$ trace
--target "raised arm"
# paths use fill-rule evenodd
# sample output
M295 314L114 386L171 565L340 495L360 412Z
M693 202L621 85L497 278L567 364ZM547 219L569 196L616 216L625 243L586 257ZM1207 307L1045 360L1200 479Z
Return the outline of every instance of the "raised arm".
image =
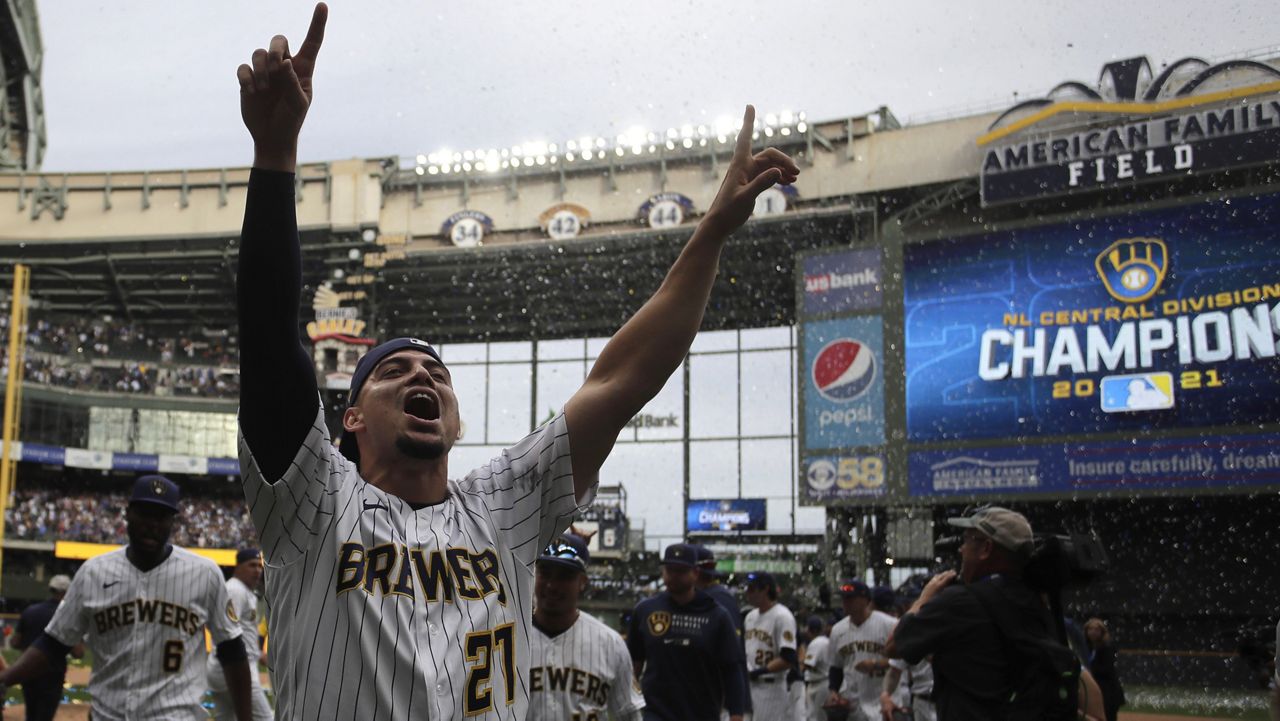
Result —
M590 487L622 428L662 387L683 360L701 324L725 240L751 216L757 195L776 183L793 183L800 173L794 161L773 147L752 156L751 145L755 111L748 105L733 156L719 192L655 294L622 327L605 346L582 387L566 405L575 486L579 497Z
M316 6L306 39L296 54L290 55L287 39L277 34L268 48L254 51L251 63L237 68L242 117L254 140L255 154L245 213L237 278L237 306L240 330L241 392L240 425L246 440L266 478L275 480L285 472L313 423L319 402L313 364L299 339L299 308L301 297L301 259L293 190L298 136L312 99L312 80L316 57L323 39L327 8L322 2Z

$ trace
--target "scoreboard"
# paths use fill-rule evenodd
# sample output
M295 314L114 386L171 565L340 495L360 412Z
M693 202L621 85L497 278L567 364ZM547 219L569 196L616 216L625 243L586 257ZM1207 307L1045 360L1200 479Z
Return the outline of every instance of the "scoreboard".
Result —
M1036 222L981 232L920 239L801 258L797 268L801 404L800 497L810 503L920 501L999 495L1044 498L1174 491L1209 492L1280 483L1280 427L1276 424L1280 385L1280 196L1264 193ZM869 301L848 288L874 264L880 295ZM846 300L830 303L835 285Z

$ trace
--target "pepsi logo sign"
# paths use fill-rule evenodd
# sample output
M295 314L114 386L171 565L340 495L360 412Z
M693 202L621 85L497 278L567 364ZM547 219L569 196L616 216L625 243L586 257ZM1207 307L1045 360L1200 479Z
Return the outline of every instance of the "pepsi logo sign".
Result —
M872 385L876 376L877 362L874 354L863 342L849 338L840 338L829 343L820 350L814 359L811 370L811 383L822 397L832 402L846 403L861 397Z

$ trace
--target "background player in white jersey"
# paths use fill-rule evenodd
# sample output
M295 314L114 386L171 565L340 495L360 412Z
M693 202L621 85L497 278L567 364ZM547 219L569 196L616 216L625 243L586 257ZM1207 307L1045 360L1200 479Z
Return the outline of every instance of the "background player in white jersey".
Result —
M95 721L208 719L200 701L205 689L206 650L204 632L207 627L217 648L239 721L249 721L249 669L234 609L229 600L221 571L212 561L168 544L178 510L179 488L167 478L152 475L136 480L126 514L128 546L87 560L76 573L64 599L41 637L8 669L0 673L0 683L6 685L25 680L47 668L51 658L64 656L74 645L83 642L93 654L94 668L89 684L92 717Z
M586 564L590 561L586 542L576 535L566 534L545 549L537 562L534 586L535 610L533 620L530 700L528 721L640 721L644 700L635 681L632 661L624 641L618 633L591 615L579 610L577 601L587 584Z
M460 429L457 397L440 354L425 341L403 338L383 343L359 360L352 382L339 453L330 445L310 354L300 345L301 260L293 189L298 137L313 96L313 77L328 10L319 4L304 42L294 55L281 35L238 68L242 117L256 148L247 197L237 280L241 358L240 457L245 491L267 564L266 591L271 607L289 610L269 617L278 716L292 719L524 718L528 703L532 599L530 571L539 552L567 526L571 515L590 500L601 466L625 424L659 391L682 361L700 325L726 238L750 217L756 197L768 187L797 178L796 163L776 149L750 153L754 111L749 107L724 183L659 289L607 343L583 384L554 419L482 467L461 476L450 473L448 457Z
M783 605L777 602L778 590L775 579L767 572L748 573L745 595L747 603L755 607L747 615L744 622L744 637L754 718L772 721L791 721L794 717L794 702L788 692L786 680L788 670L796 666L796 626L793 614Z
M819 615L809 616L806 626L811 640L806 646L803 662L803 675L805 690L805 721L826 721L827 717L823 707L828 699L829 647L829 640L827 625Z
M842 606L846 616L832 628L829 647L830 666L828 687L830 691L828 705L850 705L851 719L858 721L877 721L881 715L880 695L882 688L882 678L889 667L889 659L884 654L885 645L896 623L894 618L880 611L873 610L870 588L862 581L854 579L843 582L839 588L842 598Z
M235 609L247 655L250 672L253 717L254 721L264 721L273 718L273 712L268 702L259 677L258 664L261 654L258 608L259 600L256 592L262 578L264 568L260 550L253 548L244 548L236 552L236 563L232 577L225 582L228 596ZM234 707L225 680L222 667L216 655L211 655L208 661L207 680L212 696L214 717L220 721L228 721L234 717Z

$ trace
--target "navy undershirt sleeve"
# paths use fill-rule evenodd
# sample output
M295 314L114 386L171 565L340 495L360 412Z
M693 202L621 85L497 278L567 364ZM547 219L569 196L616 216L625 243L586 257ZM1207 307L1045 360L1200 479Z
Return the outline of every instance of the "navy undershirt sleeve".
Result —
M40 650L52 661L59 658L63 658L71 652L71 647L63 644L59 641L45 633L43 633L31 644Z
M241 395L239 425L265 479L273 481L283 476L314 422L318 401L315 373L312 361L301 343L299 313L302 286L300 242L296 216L293 173L252 169L249 183L236 281L240 342Z
M795 668L797 667L798 658L796 649L790 648L782 648L779 652L780 658L787 662L790 667Z
M220 643L216 646L215 653L218 660L224 664L230 664L240 661L247 660L247 653L244 642L239 636Z
M838 693L843 683L844 675L844 669L833 665L829 671L829 690Z

